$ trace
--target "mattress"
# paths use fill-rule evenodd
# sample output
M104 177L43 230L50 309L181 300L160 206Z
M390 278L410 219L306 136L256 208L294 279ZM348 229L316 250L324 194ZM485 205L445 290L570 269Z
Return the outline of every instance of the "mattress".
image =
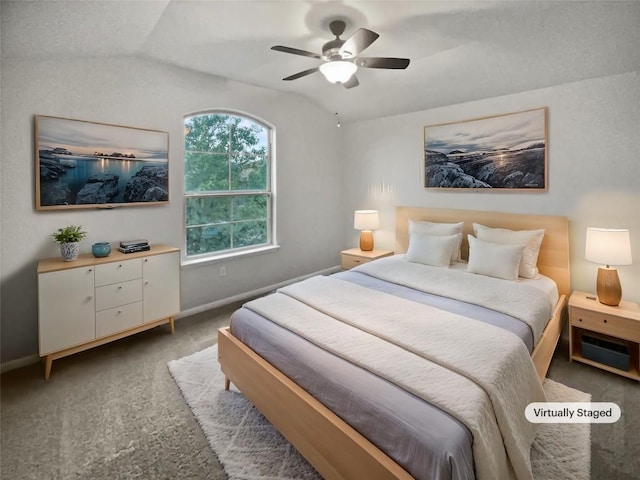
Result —
M294 333L243 307L232 315L230 332L298 384L367 438L417 479L449 480L475 478L472 448L473 440L471 432L457 419L399 387L311 343ZM372 289L388 293L497 326L510 331L521 339L530 352L534 346L531 329L526 323L511 316L483 307L420 291L395 283L391 283L360 272L356 269L336 274L338 278ZM549 302L553 301L554 289L543 279L531 282L549 295Z

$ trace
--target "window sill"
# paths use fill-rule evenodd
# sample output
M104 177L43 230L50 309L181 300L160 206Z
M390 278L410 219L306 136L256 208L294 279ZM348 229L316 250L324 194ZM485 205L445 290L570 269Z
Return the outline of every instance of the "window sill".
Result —
M186 269L202 267L207 265L225 262L227 261L250 256L258 255L275 252L279 250L279 245L269 245L250 249L222 254L208 256L203 258L191 259L182 259L181 263L181 267Z

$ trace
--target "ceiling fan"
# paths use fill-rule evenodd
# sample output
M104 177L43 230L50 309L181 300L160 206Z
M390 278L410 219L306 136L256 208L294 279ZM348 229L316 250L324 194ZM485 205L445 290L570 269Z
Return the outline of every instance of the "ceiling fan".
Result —
M299 49L278 45L271 47L272 50L324 60L320 66L299 72L282 79L288 81L297 79L319 71L332 83L342 84L346 88L352 88L358 86L359 82L355 74L357 67L385 69L406 69L411 59L401 58L377 57L360 57L358 56L378 38L379 34L367 29L360 28L347 39L343 40L339 37L345 32L346 24L341 20L335 20L330 23L329 28L331 32L336 38L324 44L322 48L322 55Z

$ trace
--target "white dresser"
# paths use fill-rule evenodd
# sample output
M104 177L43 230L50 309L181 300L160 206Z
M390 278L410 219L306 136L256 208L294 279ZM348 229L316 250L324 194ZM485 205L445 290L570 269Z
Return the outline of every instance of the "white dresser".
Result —
M108 257L96 258L89 254L80 255L74 262L66 262L59 258L44 259L38 263L39 327L39 355L45 358L45 379L49 378L53 360L122 338L167 323L172 334L174 330L174 317L180 310L180 254L177 248L155 244L150 251L125 254L114 250Z

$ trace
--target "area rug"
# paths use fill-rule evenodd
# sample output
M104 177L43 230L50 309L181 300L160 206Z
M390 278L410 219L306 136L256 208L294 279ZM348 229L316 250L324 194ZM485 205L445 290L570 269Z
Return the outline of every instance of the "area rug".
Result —
M169 362L168 368L213 450L219 459L230 480L264 480L268 479L297 480L318 480L322 478L313 468L277 431L243 395L232 386L231 391L223 391L224 379L217 360L217 346L212 346L189 356ZM540 424L531 453L535 480L590 480L590 424ZM583 402L590 401L590 395L546 378L544 388L549 401Z

